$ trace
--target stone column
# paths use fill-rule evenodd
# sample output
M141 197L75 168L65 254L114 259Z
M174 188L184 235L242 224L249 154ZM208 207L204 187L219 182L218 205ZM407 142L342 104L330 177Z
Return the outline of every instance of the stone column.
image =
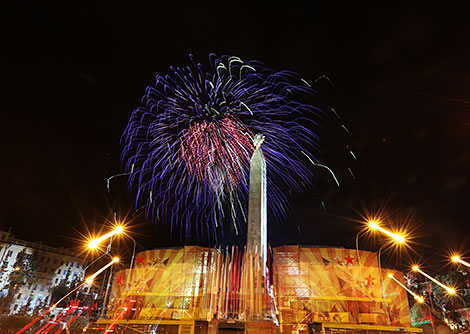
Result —
M258 254L261 259L261 262L264 266L266 262L267 242L267 220L266 197L266 165L261 146L264 140L264 135L257 134L254 138L253 142L255 149L251 159L250 166L249 200L248 221L247 244L247 251L252 254Z

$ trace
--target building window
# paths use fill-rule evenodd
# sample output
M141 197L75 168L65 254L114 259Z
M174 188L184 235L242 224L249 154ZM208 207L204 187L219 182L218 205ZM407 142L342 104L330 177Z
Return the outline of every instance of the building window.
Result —
M58 278L55 279L55 284L59 283L58 282Z
M33 287L33 290L36 290L38 286L36 283Z
M6 256L8 257L12 255L13 251L11 250L9 250Z
M50 258L48 256L46 263L49 263L50 262Z
M75 263L75 267L78 268L79 268L79 264L77 263Z
M18 304L15 304L13 311L16 311L18 307Z
M58 268L57 274L60 274L61 272L60 268L59 270Z
M4 260L3 265L3 266L7 267L5 266L8 266L8 261L6 260Z
M54 264L57 264L58 260L56 259L54 259Z
M17 296L17 299L21 299L21 293L20 292Z
M42 256L40 260L42 262L44 262L44 256Z

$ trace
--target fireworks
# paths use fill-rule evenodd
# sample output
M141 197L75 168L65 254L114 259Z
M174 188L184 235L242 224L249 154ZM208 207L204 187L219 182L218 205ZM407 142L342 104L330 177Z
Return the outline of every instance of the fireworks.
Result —
M171 75L157 76L155 85L148 87L142 101L142 105L133 112L122 138L124 145L122 159L129 177L129 185L137 190L136 205L145 207L146 215L171 222L171 226L181 225L187 237L190 233L192 222L197 223L199 233L204 231L209 235L216 235L217 227L229 219L237 231L245 216L248 192L248 179L250 158L254 150L252 140L255 134L260 133L266 137L263 149L268 168L267 182L268 194L268 211L275 217L284 218L287 210L286 191L299 192L312 185L313 175L303 162L305 155L313 161L319 139L312 130L317 126L313 119L318 113L318 109L302 101L314 92L307 82L294 73L286 71L276 72L255 61L244 62L236 57L224 56L220 58L210 55L210 68L205 69L191 57L191 66L171 68Z

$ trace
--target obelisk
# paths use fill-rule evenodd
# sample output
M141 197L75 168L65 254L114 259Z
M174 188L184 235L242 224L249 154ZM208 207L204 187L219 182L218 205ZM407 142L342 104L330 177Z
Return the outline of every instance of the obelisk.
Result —
M247 253L254 255L258 255L262 266L265 266L267 257L267 219L266 196L266 165L261 146L264 140L264 136L260 134L256 134L253 140L253 144L255 148L254 152L251 158L250 167L249 198L248 223L247 240Z

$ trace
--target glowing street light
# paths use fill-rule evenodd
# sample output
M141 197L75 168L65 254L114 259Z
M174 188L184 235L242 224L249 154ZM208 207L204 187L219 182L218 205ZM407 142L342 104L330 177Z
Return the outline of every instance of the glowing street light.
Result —
M92 275L88 277L85 281L85 283L90 284L93 282L94 278L104 271L109 267L115 263L119 262L120 259L118 257L114 257L111 262L110 262L104 266Z
M100 237L89 242L88 246L90 249L94 249L98 247L99 243L106 239L110 238L116 234L120 234L123 233L123 227L121 226L117 226L114 230Z
M470 267L470 263L467 262L461 259L459 256L455 255L456 256L452 256L451 260L455 263L459 263L464 265L468 267Z
M370 229L375 230L377 230L385 234L390 237L395 241L400 244L401 244L405 243L405 237L401 235L394 233L383 228L373 221L369 221L368 225Z
M454 295L456 294L456 290L453 288L449 287L438 281L432 277L420 270L418 266L416 265L412 267L412 269L413 271L418 272L446 290L450 295Z
M398 280L394 277L392 273L389 273L388 276L390 278L396 282L398 284L404 289L411 294L418 303L424 303L424 298L418 295L417 295L412 291L404 285Z
M59 304L62 301L70 295L77 290L81 288L86 284L91 284L93 281L93 279L113 264L119 262L119 257L114 257L111 262L107 264L92 275L86 279L86 280L76 287L64 296L42 313L30 322L23 327L22 329L15 333L16 334L20 334L24 332L43 317L47 314L55 309Z

